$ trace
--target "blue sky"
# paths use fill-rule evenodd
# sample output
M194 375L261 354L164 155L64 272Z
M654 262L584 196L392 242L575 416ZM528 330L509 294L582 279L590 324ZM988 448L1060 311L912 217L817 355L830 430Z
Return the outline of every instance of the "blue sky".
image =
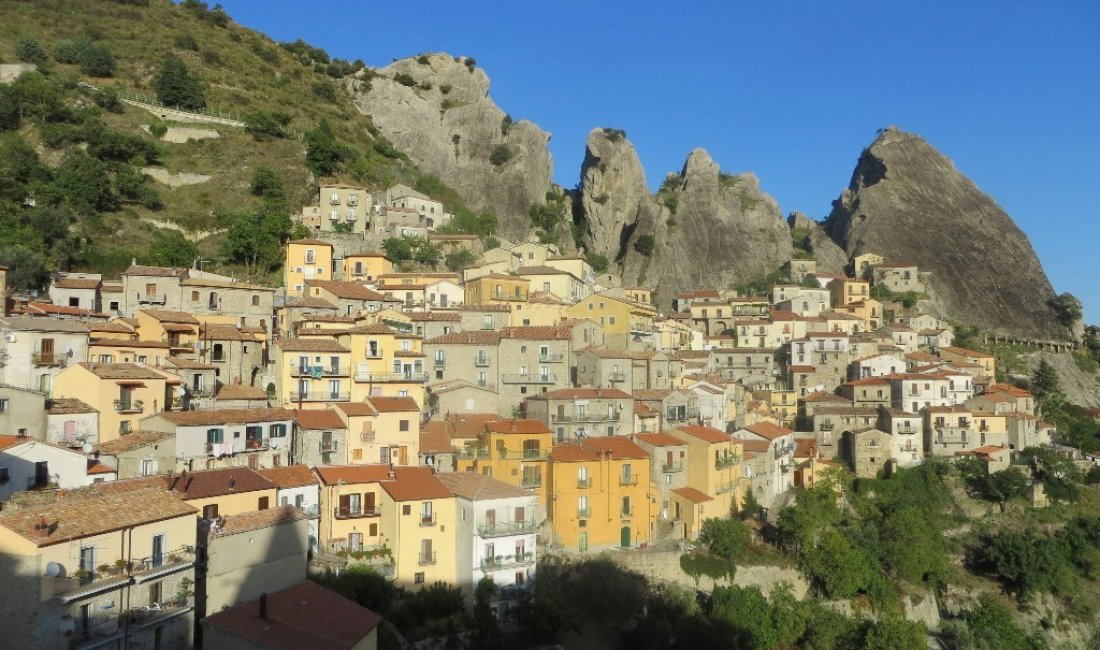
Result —
M705 147L725 171L753 171L786 212L798 210L820 220L849 179L858 155L883 125L919 133L1005 208L1031 239L1057 292L1071 291L1085 303L1087 321L1100 323L1100 46L1100 1L1068 0L1054 3L809 1L658 3L643 1L392 2L269 0L222 0L234 20L280 40L303 39L340 57L382 66L395 59L433 50L472 56L489 75L493 100L517 119L530 119L551 134L555 181L569 188L577 183L586 134L594 127L622 127L635 145L654 188L668 171L679 170L692 147Z

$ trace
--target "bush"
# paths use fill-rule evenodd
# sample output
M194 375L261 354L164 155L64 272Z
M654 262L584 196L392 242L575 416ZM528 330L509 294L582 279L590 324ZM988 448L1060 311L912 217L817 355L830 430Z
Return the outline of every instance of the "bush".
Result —
M586 260L596 273L603 273L608 270L609 262L607 257L601 254L594 253L590 253L586 256Z
M393 80L398 83L407 87L415 87L417 84L416 80L410 75L407 73L401 72L394 75Z
M83 51L80 62L80 69L83 74L93 77L103 78L113 76L116 66L115 58L105 46L98 44L89 44Z
M490 163L498 167L508 162L512 157L512 152L508 146L504 144L497 144L492 149L489 158Z
M47 61L47 55L45 51L37 41L33 39L22 39L16 43L15 50L16 57L21 61L40 65L44 65Z
M747 526L738 520L717 518L711 518L704 521L699 536L699 542L707 546L711 553L728 560L735 560L742 556L750 538L750 532Z
M315 96L323 100L335 103L338 99L338 94L335 86L332 82L321 80L312 84L311 89Z
M507 136L513 123L513 118L507 113L502 119L501 128L501 132L502 136Z
M462 248L445 256L444 263L447 269L451 271L456 272L475 263L477 260L476 256L468 249Z
M183 62L175 56L170 56L165 59L154 80L153 85L158 101L168 106L177 107L189 110L202 110L205 106L205 96L203 87L197 78L193 77Z
M654 249L655 243L654 236L647 234L638 237L634 243L634 249L639 253L647 257L651 255Z
M199 47L197 40L189 33L184 33L176 36L174 40L174 44L176 48L185 50L198 51Z
M245 114L243 118L246 130L259 142L271 138L285 138L288 134L288 127L291 117L288 113L277 111L270 111L261 109Z
M623 129L603 128L602 131L605 137L610 141L614 143L620 142L626 138L626 133Z

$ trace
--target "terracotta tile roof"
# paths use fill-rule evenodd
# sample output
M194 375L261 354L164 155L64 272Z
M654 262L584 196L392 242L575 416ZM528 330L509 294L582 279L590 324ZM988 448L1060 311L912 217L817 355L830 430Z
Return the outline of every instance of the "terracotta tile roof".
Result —
M287 489L319 484L318 480L309 467L303 464L292 465L261 469L259 473L282 489Z
M881 385L889 385L890 381L882 377L873 376L845 382L845 386L858 386Z
M614 350L592 346L587 346L576 351L577 353L584 352L593 354L599 358L612 359L631 359L644 360L651 359L657 355L655 351L647 350L643 351L637 350L632 351Z
M439 473L436 478L440 481L456 496L473 501L522 497L531 497L532 495L530 491L492 477L472 472Z
M674 446L682 446L686 444L684 441L663 432L655 433L642 433L634 434L633 438L637 441L643 442L655 447Z
M157 341L134 340L111 338L98 338L94 337L89 340L88 347L112 348L119 349L128 348L139 349L137 348L148 349L152 348L161 349L169 349L171 345Z
M25 436L0 435L0 450L21 444L36 441L32 438Z
M659 411L650 407L639 401L634 402L634 412L636 416L643 417L656 417L659 415Z
M635 400L652 401L662 401L674 391L671 389L636 389L631 393Z
M125 325L119 320L114 321L89 323L88 326L91 332L98 333L113 333L134 334L133 329Z
M431 468L425 467L394 467L395 480L383 482L381 487L396 501L417 501L453 497L451 490L435 476Z
M532 396L528 399L550 400L559 399L632 399L631 395L621 390L614 388L565 388Z
M378 411L369 403L365 402L349 402L345 403L338 403L334 406L350 417L373 416L377 415Z
M1027 390L1003 383L993 383L986 390L987 394L1001 393L1020 398L1025 398L1032 397L1032 393Z
M289 241L288 244L316 245L326 246L331 248L333 244L318 239L310 238L304 238L302 239Z
M816 391L801 398L804 402L819 403L842 403L851 404L851 400L839 395L822 391Z
M174 433L151 431L135 431L128 434L123 434L113 440L98 444L94 449L103 455L115 455L137 449L149 445L155 445L174 438Z
M869 407L843 406L822 406L814 409L814 416L822 415L859 416L873 416L877 415L877 409Z
M228 384L220 387L215 394L214 401L245 400L266 401L268 396L266 391L256 386L247 386L239 384Z
M461 321L461 315L456 312L429 311L431 312L402 312L414 322L452 322Z
M419 433L419 441L420 445L419 450L421 454L436 454L451 453L453 450L453 445L447 431L446 423L439 421L422 423Z
M85 362L77 364L102 379L112 380L119 379L165 379L162 375L146 367L131 363L96 363Z
M151 417L160 417L179 426L198 426L218 424L239 424L259 422L273 422L294 420L298 411L280 408L250 408L246 409L214 409L198 411L167 411Z
M292 650L303 648L322 650L350 650L359 646L367 635L377 628L382 619L380 615L309 580L305 580L295 586L276 592L267 594L267 618L259 618L259 599L243 603L207 616L202 624L217 629L232 637L243 640L250 646L265 648L271 650Z
M284 338L277 344L284 352L321 352L346 353L350 350L336 341L330 338Z
M103 281L100 289L101 293L121 293L123 290L123 284L120 282L109 282Z
M390 474L394 467L388 464L376 464L371 465L322 466L315 467L313 471L317 474L324 485L334 485L341 482L348 484L358 484L373 483L393 480Z
M126 270L119 275L157 276L155 277L181 277L186 273L186 269L178 268L152 266L132 265Z
M941 348L941 351L949 352L954 354L971 358L993 358L993 355L988 353L980 352L956 346L948 346Z
M259 339L252 333L232 325L220 324L206 324L200 330L202 338L210 340L229 341L259 341Z
M486 422L484 426L485 430L491 433L514 434L533 434L552 433L546 424L538 420L528 419L513 419L499 419Z
M313 430L321 430L344 429L348 428L340 416L334 409L328 408L323 409L305 409L297 410L295 416L297 423L302 429Z
M774 440L780 437L791 434L793 430L768 422L758 422L744 427L744 429L756 435L770 440Z
M374 396L366 399L374 409L379 412L419 412L420 408L412 397L394 397Z
M147 482L122 482L112 481L91 486L82 490L57 491L51 502L8 510L0 513L0 527L6 528L27 539L40 547L63 543L178 517L195 517L196 510L163 489L163 482L159 488ZM40 530L35 528L44 517L47 527Z
M95 459L90 458L87 460L86 475L98 475L115 474L118 472L115 469L102 463Z
M99 413L98 409L91 406L81 400L74 398L53 398L46 401L46 411L47 415L65 415L76 414Z
M498 345L503 335L501 331L493 330L469 330L471 331L453 332L436 337L424 341L425 344L437 345L444 344L471 345L488 345L493 346Z
M75 289L79 290L84 289L96 289L101 285L101 280L75 277L63 277L56 280L52 283L53 287L65 289Z
M304 308L338 310L337 306L319 297L302 297L287 302L284 307L293 309Z
M768 452L770 448L770 444L768 441L760 440L745 440L741 442L746 458L754 456L758 454Z
M557 268L544 265L521 266L515 271L519 275L573 275L565 271Z
M184 499L198 499L277 488L275 484L257 471L247 467L226 468L184 473L168 476L158 476L161 486L170 485L172 490Z
M673 488L672 492L692 502L698 504L713 500L713 498L706 494L694 488L689 487Z
M434 420L424 423L421 428L429 427L433 429L440 428L450 437L467 439L476 438L488 422L501 419L496 413L462 413L460 414L447 414L442 421Z
M524 326L520 327L503 327L502 334L504 338L531 340L568 340L572 338L572 331L570 327L556 326Z
M322 280L306 280L307 287L317 287L329 292L340 299L351 300L383 301L387 298L380 293L368 288L361 284L353 282Z
M229 535L258 530L292 522L305 520L309 517L298 508L292 505L286 505L248 512L224 517L217 531L216 536Z
M625 436L598 436L584 438L580 443L597 452L611 453L613 459L634 459L641 460L650 458L649 453Z
M143 309L138 312L144 313L158 322L184 324L198 325L199 321L192 315L186 312L169 310L153 309Z
M700 425L681 425L674 429L685 433L711 444L721 443L731 441L732 437L724 432L714 428Z
M551 450L551 457L554 462L593 462L600 459L595 450L578 442L572 443L558 444L553 446Z
M821 454L817 440L810 438L797 438L795 442L794 458L817 458Z
M43 318L24 316L11 316L4 318L0 318L0 325L7 329L21 331L35 331L48 332L85 333L89 332L89 326L81 322L70 320L61 320L50 318Z

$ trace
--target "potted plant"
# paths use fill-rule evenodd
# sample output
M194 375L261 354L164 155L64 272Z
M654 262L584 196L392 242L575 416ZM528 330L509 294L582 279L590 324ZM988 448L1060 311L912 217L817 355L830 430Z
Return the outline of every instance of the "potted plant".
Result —
M126 569L128 564L125 560L119 559L114 562L116 574L122 574Z
M73 576L79 581L83 583L88 580L92 576L91 572L83 568L81 568L74 572Z
M191 588L194 582L190 578L184 577L179 584L176 595L176 601L178 606L183 606L187 604L187 600L192 594Z
M108 572L110 567L106 564L102 564L97 567L97 572L102 575L106 575Z

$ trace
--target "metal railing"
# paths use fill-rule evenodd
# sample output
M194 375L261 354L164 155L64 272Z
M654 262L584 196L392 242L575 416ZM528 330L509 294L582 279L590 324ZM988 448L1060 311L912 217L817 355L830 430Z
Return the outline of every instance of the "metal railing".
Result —
M117 413L139 413L143 411L143 400L135 400L131 401L127 400L114 400L114 407Z
M488 459L490 456L490 452L488 448L483 448L465 447L457 452L460 459Z
M333 511L333 515L337 520L376 517L381 516L382 509L380 504L375 506L345 507L335 507Z
M419 519L419 525L423 527L431 527L437 525L437 517L435 512L426 515L422 513Z
M521 487L526 488L534 488L542 486L542 474L536 474L538 475L523 476L521 480Z
M433 551L434 552L428 553L419 553L418 563L420 566L424 566L435 565L437 562L437 553Z
M483 537L494 537L518 534L532 533L535 529L535 521L524 520L523 521L503 522L487 522L477 526L478 534Z
M578 489L587 489L591 487L592 482L591 478L577 478L577 485Z
M166 304L166 294L147 294L143 295L139 293L136 296L136 301L140 304L158 304L162 305Z
M638 484L638 478L636 474L629 475L619 475L619 486L633 486Z
M381 373L357 372L354 376L355 382L424 382L427 378L427 374L422 372L391 373Z
M290 376L316 376L320 377L341 376L346 376L350 374L350 368L342 368L338 366L303 366L294 362L287 363L291 368Z
M591 516L591 512L590 508L578 508L577 514L578 516L584 518Z
M613 413L583 413L571 415L558 415L556 414L551 416L552 423L589 423L616 422L621 419L621 414L617 411Z
M537 383L544 384L555 383L557 380L557 375L552 373L542 374L543 373L533 374L528 374L517 373L513 374L505 374L501 376L504 383Z
M534 553L529 552L504 556L496 556L492 558L483 558L480 564L481 570L495 570L511 568L522 566L529 564L534 560Z
M330 453L334 452L338 450L338 440L332 440L328 441L319 441L319 453Z
M288 402L311 401L347 401L351 398L348 392L341 392L335 393L327 391L312 391L303 393L295 392L290 392Z
M626 374L623 372L613 372L608 373L608 381L614 381L621 382L626 380Z
M549 353L544 355L542 354L539 355L539 363L559 363L564 362L566 356L562 353Z
M670 463L666 462L662 464L662 472L667 473L673 473L683 471L684 467L684 464L682 460L678 460Z
M717 494L723 494L732 491L736 488L736 482L725 482L718 485L716 491Z
M715 460L715 469L725 469L733 467L741 460L736 455L731 455L729 456L722 456Z
M68 358L63 354L49 353L34 353L32 356L32 364L36 366L50 366L65 367Z
M475 357L474 364L477 367L487 367L491 364L491 360L487 357Z

